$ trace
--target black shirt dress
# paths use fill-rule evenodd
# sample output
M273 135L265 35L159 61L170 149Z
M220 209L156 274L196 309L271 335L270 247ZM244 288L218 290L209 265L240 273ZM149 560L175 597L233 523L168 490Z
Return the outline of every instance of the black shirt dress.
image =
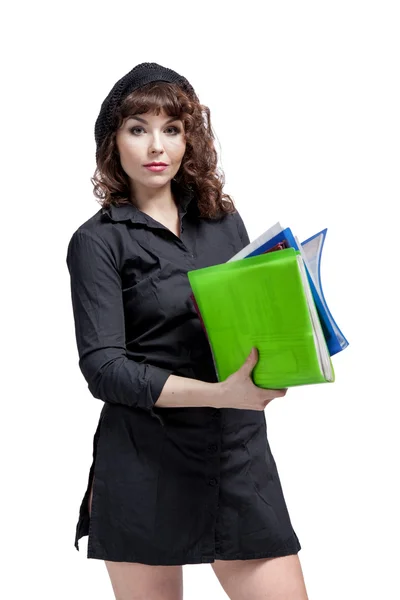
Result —
M106 560L136 562L152 565L179 565L212 562L216 559L228 560L276 557L297 553L302 548L290 520L275 461L268 442L265 412L230 408L191 407L173 408L158 407L156 403L169 374L217 383L211 350L190 296L191 290L187 275L188 270L224 263L250 242L239 212L213 220L199 217L194 191L172 182L179 209L181 228L180 238L160 223L131 204L99 210L73 233L68 246L67 256L80 369L93 396L104 402L93 440L93 457L76 527L75 546L79 551L79 539L88 534L87 557ZM88 511L89 490L94 476L91 516Z

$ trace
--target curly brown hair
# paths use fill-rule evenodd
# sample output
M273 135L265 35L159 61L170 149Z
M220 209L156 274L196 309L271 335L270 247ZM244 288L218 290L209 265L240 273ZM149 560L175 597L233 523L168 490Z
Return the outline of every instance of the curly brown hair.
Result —
M130 115L151 112L158 115L163 108L168 116L175 116L182 121L185 133L186 149L179 169L174 179L179 183L187 186L194 191L200 217L217 218L236 211L232 198L221 191L226 180L222 170L217 168L217 153L214 146L214 136L211 125L209 108L190 96L177 85L161 81L147 84L129 94L122 102L116 116L118 130ZM107 136L98 151L96 170L91 180L94 186L93 194L100 200L101 206L105 208L111 204L118 205L131 203L131 191L128 177L122 168L116 143L116 129Z

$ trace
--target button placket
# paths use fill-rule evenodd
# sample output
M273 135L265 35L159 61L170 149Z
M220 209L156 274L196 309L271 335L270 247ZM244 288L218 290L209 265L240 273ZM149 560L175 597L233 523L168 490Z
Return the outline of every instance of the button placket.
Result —
M204 451L206 463L204 476L205 494L203 502L203 507L205 518L205 525L207 532L205 536L202 551L202 556L214 558L218 544L216 537L216 527L218 512L221 469L221 457L220 453L222 441L222 415L219 409L210 409L209 431L204 444Z

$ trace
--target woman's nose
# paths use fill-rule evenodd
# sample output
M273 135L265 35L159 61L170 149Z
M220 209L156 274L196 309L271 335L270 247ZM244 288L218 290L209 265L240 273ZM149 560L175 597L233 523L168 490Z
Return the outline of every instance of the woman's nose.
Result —
M163 145L162 143L160 134L154 133L156 134L153 134L150 145L150 149L153 150L158 150L158 151L163 149Z

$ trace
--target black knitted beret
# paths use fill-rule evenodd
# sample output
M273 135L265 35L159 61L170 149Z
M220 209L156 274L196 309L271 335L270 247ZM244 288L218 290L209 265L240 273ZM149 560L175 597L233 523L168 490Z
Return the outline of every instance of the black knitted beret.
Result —
M198 101L198 98L193 88L186 78L171 69L162 66L156 63L142 63L137 65L129 72L119 80L115 84L107 96L102 103L100 111L95 124L96 156L96 160L98 155L100 147L109 132L113 131L117 125L115 121L116 110L120 105L123 99L134 90L154 81L164 81L177 84L194 99Z

